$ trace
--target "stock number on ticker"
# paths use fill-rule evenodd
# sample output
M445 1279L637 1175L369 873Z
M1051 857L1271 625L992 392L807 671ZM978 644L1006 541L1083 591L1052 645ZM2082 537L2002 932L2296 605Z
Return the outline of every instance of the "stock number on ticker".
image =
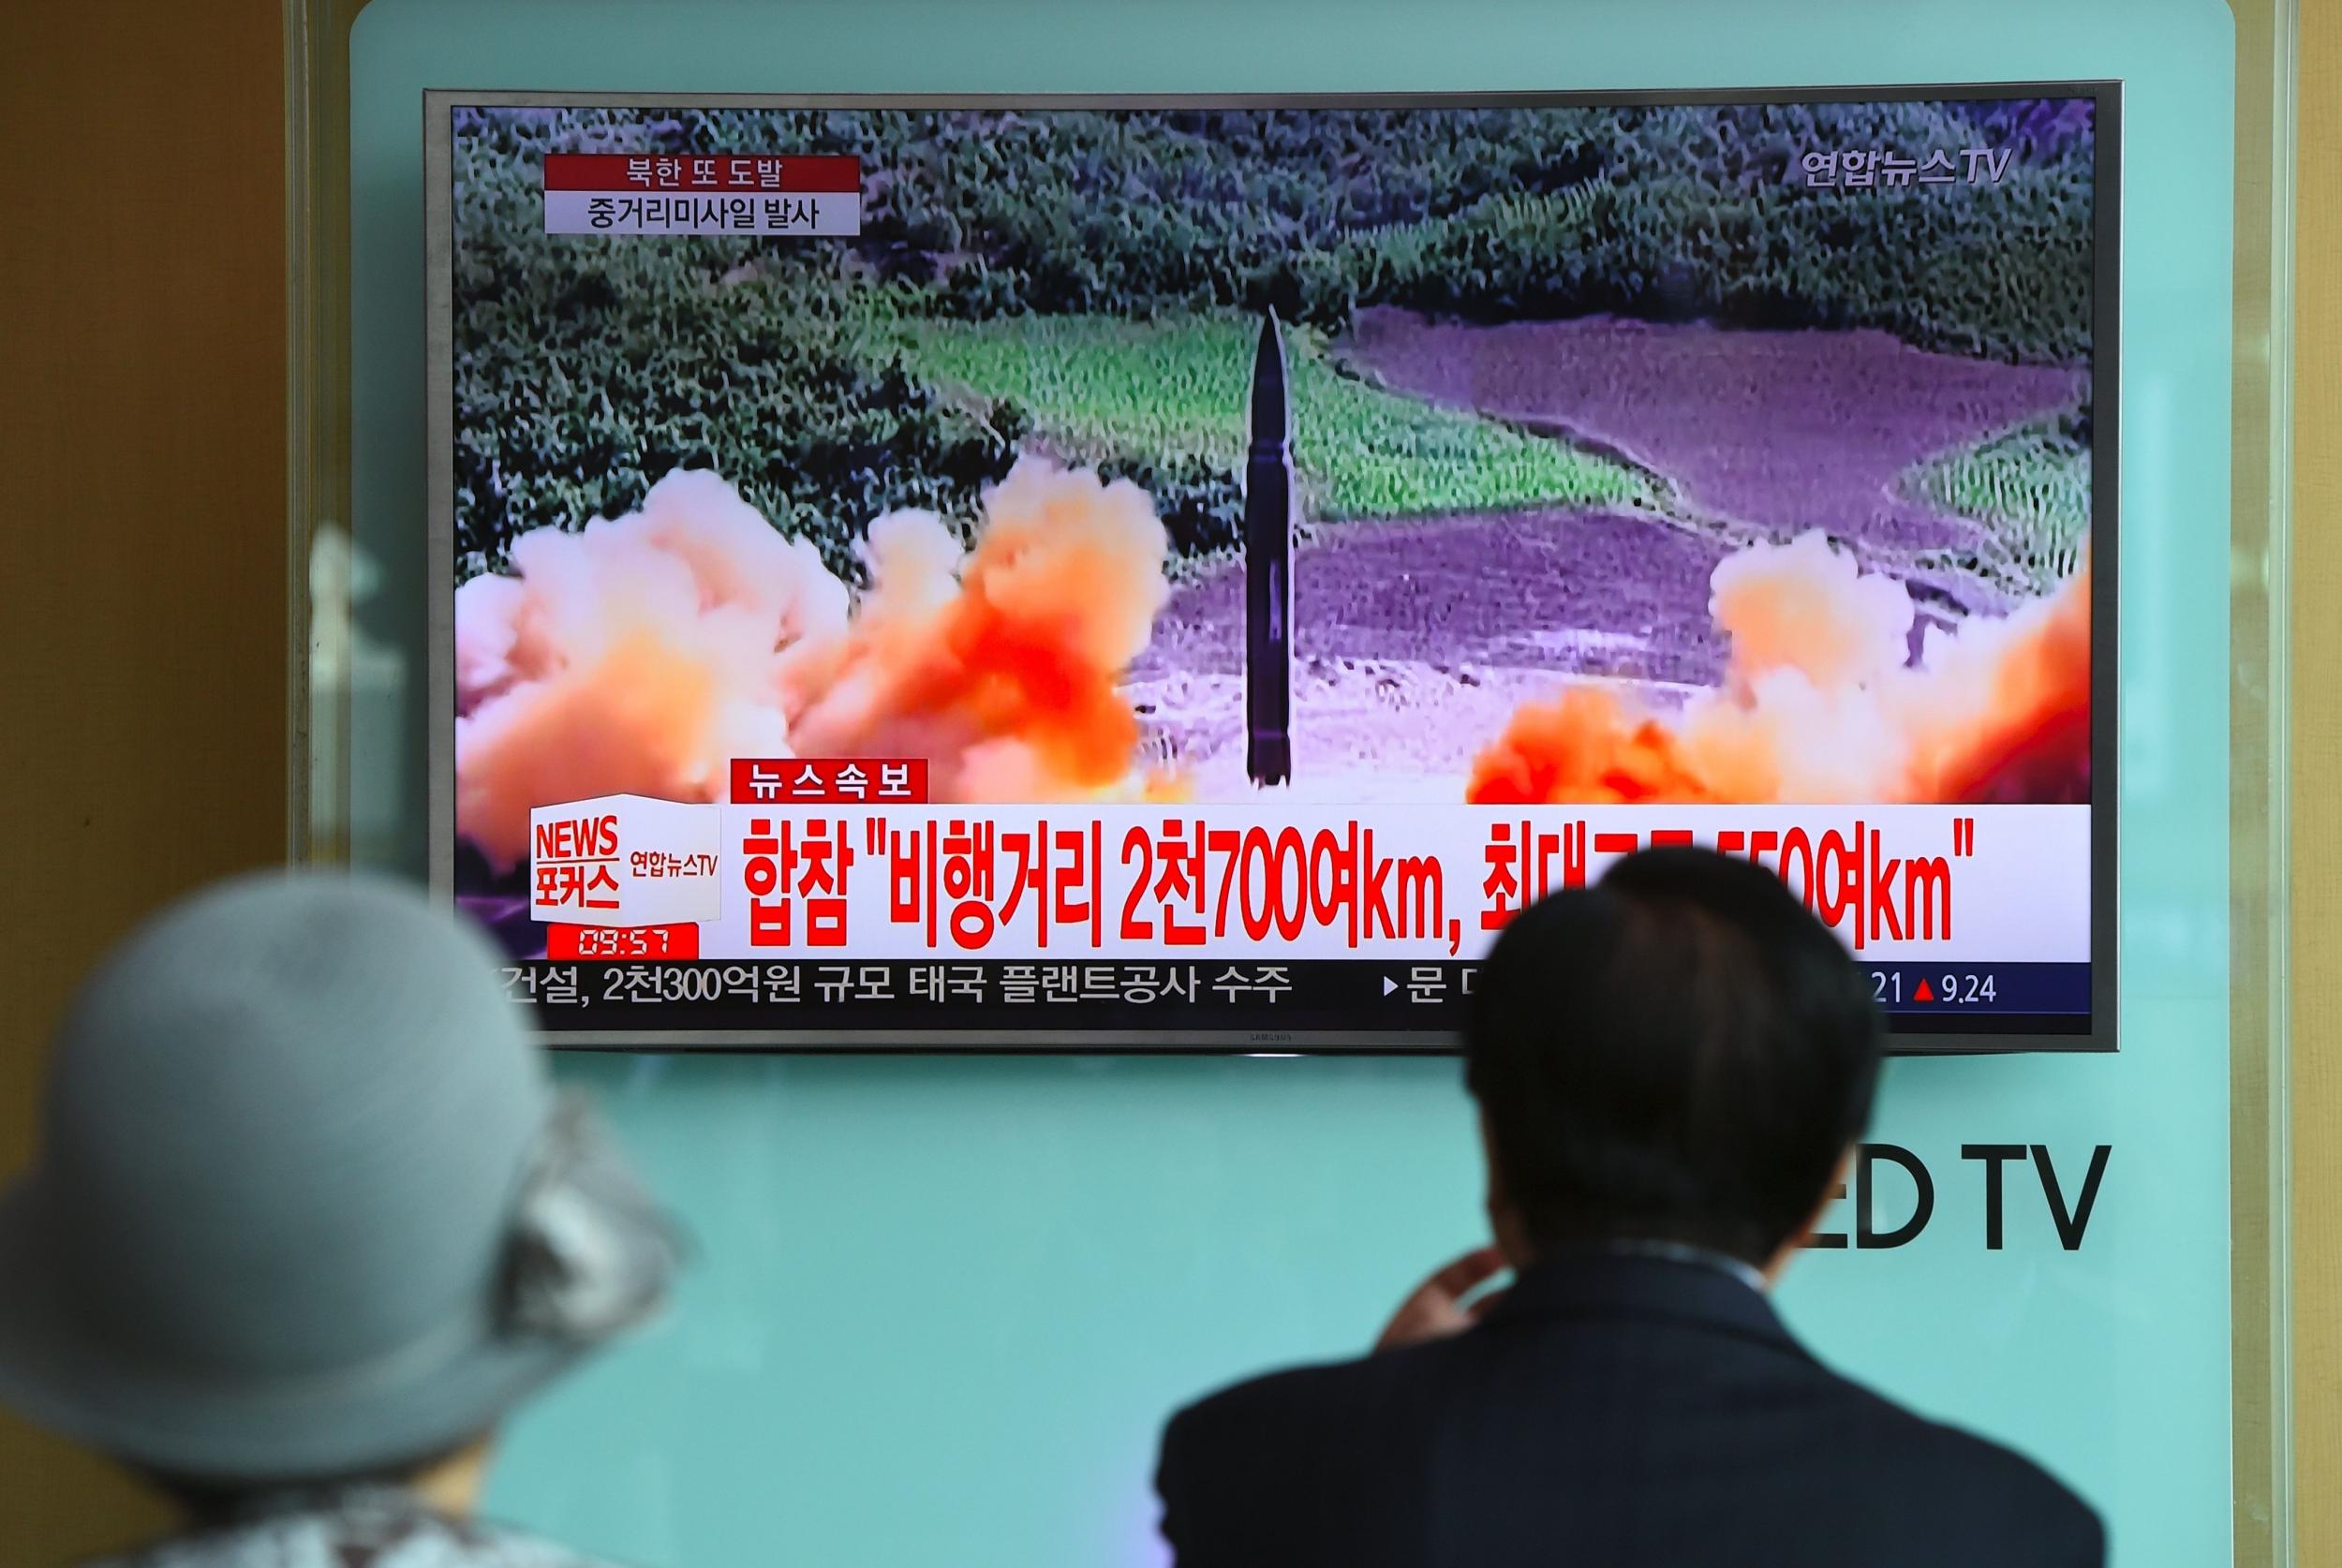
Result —
M1948 974L1908 977L1901 970L1872 970L1875 1000L1887 1006L1939 1004L1954 1006L1993 1002L1995 998L1994 978L1991 973Z

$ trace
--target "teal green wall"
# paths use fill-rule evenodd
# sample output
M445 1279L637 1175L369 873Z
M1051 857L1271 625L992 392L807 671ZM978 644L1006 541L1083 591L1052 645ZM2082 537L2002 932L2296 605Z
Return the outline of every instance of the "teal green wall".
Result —
M386 570L368 629L414 654L422 647L423 487L421 94L427 87L742 91L1560 89L2117 77L2127 81L2122 430L2122 1031L2118 1058L1905 1061L1890 1072L1875 1134L1922 1155L1939 1182L1934 1221L1901 1250L1813 1255L1786 1288L1786 1312L1824 1356L1931 1413L1976 1426L2040 1457L2107 1511L2121 1568L2201 1568L2229 1561L2226 861L2227 447L2231 26L2218 0L1968 0L1935 6L1816 0L871 0L794 5L730 0L372 0L352 41L356 535ZM1153 1561L1149 1468L1162 1413L1210 1383L1283 1361L1354 1353L1412 1279L1478 1235L1470 1116L1451 1063L1323 1060L803 1060L691 1058L572 1060L697 1232L703 1252L670 1324L560 1388L517 1424L491 1497L497 1512L646 1568L780 1564L1106 1568ZM2114 1146L2098 1208L2079 1252L2059 1248L2033 1176L2010 1172L2008 1246L1983 1250L1981 1167L1959 1161L1964 1143L2047 1144L2071 1190L2097 1143ZM395 724L361 713L360 777L401 791L402 862L420 865L421 709Z

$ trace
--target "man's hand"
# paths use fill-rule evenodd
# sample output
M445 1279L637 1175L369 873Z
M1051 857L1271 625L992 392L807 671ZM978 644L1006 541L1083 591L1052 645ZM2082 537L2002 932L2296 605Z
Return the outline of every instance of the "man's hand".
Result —
M1491 1247L1477 1250L1451 1262L1433 1274L1406 1299L1386 1327L1375 1347L1378 1352L1451 1336L1471 1327L1502 1292L1489 1293L1466 1307L1463 1301L1471 1293L1504 1271L1507 1265L1499 1251Z

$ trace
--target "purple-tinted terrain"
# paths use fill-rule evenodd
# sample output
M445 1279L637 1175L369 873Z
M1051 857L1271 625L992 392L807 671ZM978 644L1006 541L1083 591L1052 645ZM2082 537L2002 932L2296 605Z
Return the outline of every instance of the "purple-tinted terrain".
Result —
M1294 791L1318 800L1458 799L1470 761L1524 701L1549 695L1563 675L1624 681L1647 689L1685 692L1718 680L1725 650L1707 614L1708 580L1726 545L1690 531L1628 515L1555 510L1325 526L1295 566ZM1164 752L1204 800L1243 798L1244 606L1241 564L1184 586L1163 614L1126 687Z
M1297 667L1343 659L1416 662L1443 673L1474 666L1521 667L1698 685L1716 681L1724 649L1706 613L1709 577L1726 547L1696 534L1629 514L1542 511L1333 526L1305 552L1310 570L1295 573L1295 623L1305 641L1297 653ZM1143 663L1196 674L1242 674L1245 651L1244 573L1225 569L1181 591L1157 626Z
M1869 564L1910 578L1919 554L1970 549L1982 541L1983 526L1900 493L1905 476L1926 460L2078 401L2088 374L2080 368L2017 365L1920 351L1881 332L1752 332L1602 318L1479 327L1430 322L1406 312L1362 311L1348 352L1351 362L1392 389L1608 448L1663 476L1695 510L1781 539L1818 527L1852 545ZM1936 582L1966 610L2005 609L1999 596L1968 579Z
M1757 333L1602 319L1475 327L1369 310L1344 350L1352 365L1395 390L1609 450L1661 477L1689 521L1555 510L1406 522L1323 522L1295 561L1294 791L1320 799L1458 799L1472 760L1527 698L1550 695L1560 677L1623 682L1663 708L1720 679L1725 651L1708 609L1711 572L1736 541L1824 529L1914 588L1928 622L2008 608L2000 595L1966 575L1921 567L1917 557L1978 542L1983 527L1900 493L1914 466L2078 400L2086 373L1924 354L1881 333ZM1244 798L1241 563L1180 585L1128 683L1162 759L1178 766L1202 800Z

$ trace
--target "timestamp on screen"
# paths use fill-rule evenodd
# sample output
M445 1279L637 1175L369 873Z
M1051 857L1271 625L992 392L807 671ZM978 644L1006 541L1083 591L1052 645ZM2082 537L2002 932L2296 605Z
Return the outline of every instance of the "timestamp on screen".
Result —
M670 960L698 958L698 926L691 925L628 926L595 926L558 925L548 927L548 956L555 959L579 961Z

